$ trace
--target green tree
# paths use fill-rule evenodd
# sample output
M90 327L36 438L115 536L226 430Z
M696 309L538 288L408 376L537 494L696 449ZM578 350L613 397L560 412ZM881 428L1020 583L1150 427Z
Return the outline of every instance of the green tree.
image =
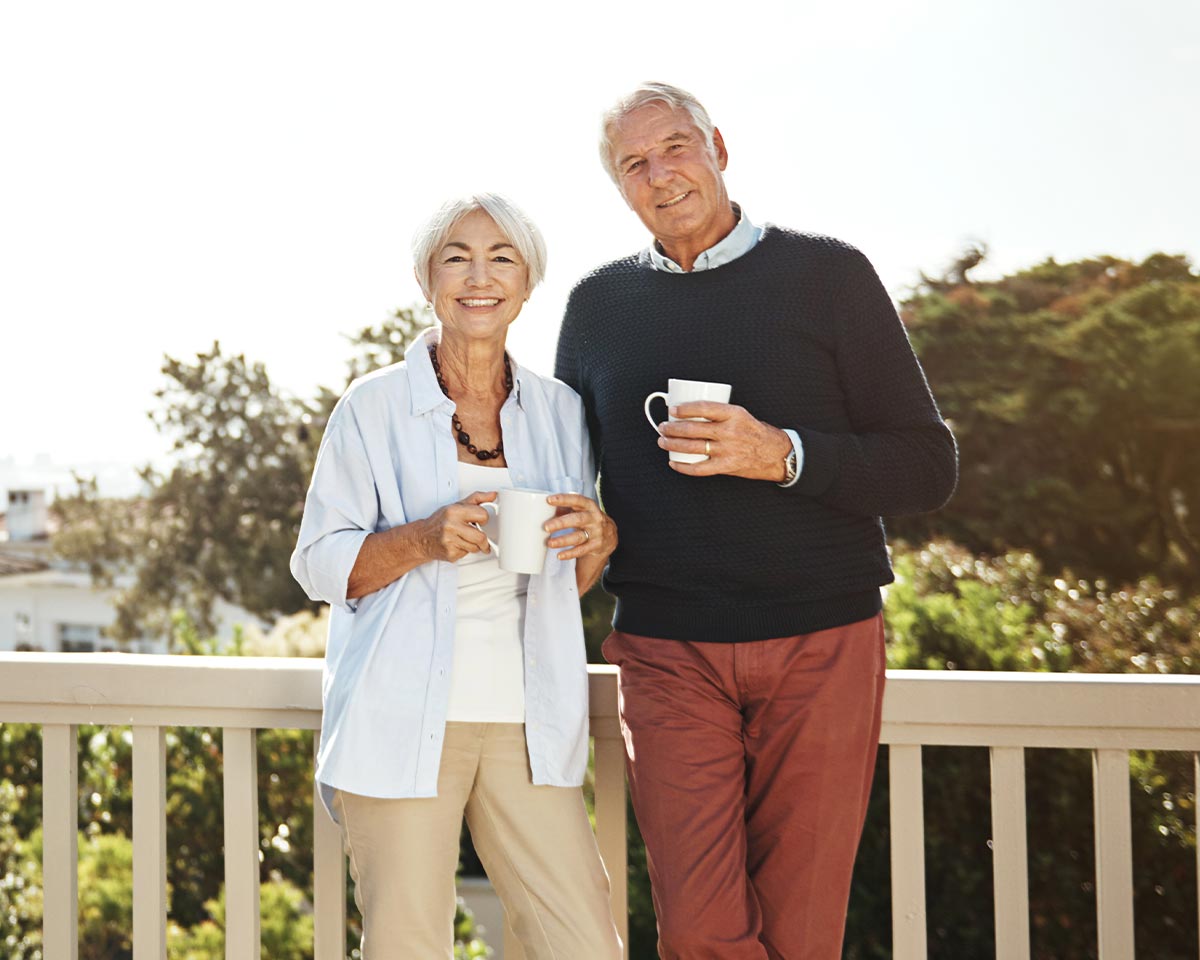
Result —
M960 445L961 480L953 501L935 516L892 520L890 528L914 542L942 535L983 553L1033 550L1050 569L1070 568L1085 576L1127 582L1148 574L1193 587L1200 583L1200 375L1200 279L1185 257L1156 254L1137 264L1107 256L1063 265L1052 260L994 281L972 283L966 272L979 256L969 257L943 281L928 280L902 307L905 322L945 415L952 423Z
M310 401L291 397L274 385L263 364L224 353L217 343L190 363L167 357L162 368L166 383L156 394L160 403L150 417L170 443L173 465L165 472L146 465L140 473L148 493L134 502L100 498L94 481L82 477L75 494L55 501L62 528L53 545L59 556L87 567L96 583L110 587L122 573L135 580L118 598L116 623L109 632L119 639L170 632L172 614L184 610L202 635L212 635L214 603L221 598L265 619L315 608L292 578L288 565L317 448L329 413L340 392L321 387ZM351 378L402 358L404 348L421 327L413 310L399 310L383 325L364 328L350 338L352 356L348 365Z

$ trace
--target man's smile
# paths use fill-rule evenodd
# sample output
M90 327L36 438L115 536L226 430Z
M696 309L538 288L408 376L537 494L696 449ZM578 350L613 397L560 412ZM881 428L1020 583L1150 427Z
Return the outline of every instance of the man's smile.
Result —
M669 208L677 204L690 195L692 191L686 191L671 198L657 205L659 209Z

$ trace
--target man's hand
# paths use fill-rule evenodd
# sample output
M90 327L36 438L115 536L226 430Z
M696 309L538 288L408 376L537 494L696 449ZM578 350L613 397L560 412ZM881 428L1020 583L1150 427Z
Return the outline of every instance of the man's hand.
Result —
M556 507L556 517L544 524L544 529L553 535L572 527L574 532L570 534L557 535L548 541L548 546L554 548L567 547L557 555L559 560L579 559L590 555L603 562L616 550L618 540L616 524L599 507L595 501L583 495L563 493L551 495L547 500Z
M661 423L659 445L663 450L708 455L708 459L697 463L668 462L671 469L690 476L728 475L781 482L785 479L785 461L793 444L783 430L758 420L741 406L707 401L693 401L669 408L670 415L681 418L703 417L708 422L683 419Z

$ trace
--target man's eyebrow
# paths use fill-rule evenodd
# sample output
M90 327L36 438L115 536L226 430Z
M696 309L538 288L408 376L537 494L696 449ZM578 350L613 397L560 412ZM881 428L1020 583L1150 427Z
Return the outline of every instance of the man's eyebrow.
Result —
M673 132L662 139L659 143L664 144L669 144L679 142L686 142L694 139L694 134L684 130ZM631 153L621 158L617 163L617 167L623 167L630 161L642 155L639 153Z

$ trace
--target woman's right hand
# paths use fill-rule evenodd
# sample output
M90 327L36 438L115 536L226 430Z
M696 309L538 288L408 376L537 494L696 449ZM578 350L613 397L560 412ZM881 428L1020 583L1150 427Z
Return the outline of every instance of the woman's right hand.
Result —
M477 491L457 502L444 506L422 522L420 541L422 550L430 560L440 560L456 562L468 554L481 552L489 554L491 547L481 527L490 520L490 513L479 504L496 500L496 491L482 492Z

